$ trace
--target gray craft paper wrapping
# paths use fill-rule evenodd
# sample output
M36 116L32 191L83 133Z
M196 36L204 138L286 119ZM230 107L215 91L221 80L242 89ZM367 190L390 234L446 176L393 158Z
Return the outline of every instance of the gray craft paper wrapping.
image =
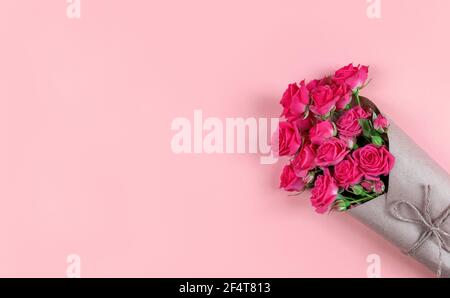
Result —
M411 202L423 213L425 209L425 185L431 185L431 211L432 219L438 218L450 204L450 175L435 162L399 128L392 121L388 132L390 152L396 157L396 164L389 176L388 193L348 211L351 215L377 232L397 246L403 251L408 251L426 229L423 225L400 221L391 215L390 207L393 202L402 200ZM425 265L433 271L437 272L439 261L439 246L436 238L433 234L416 252L412 257ZM450 253L442 249L442 272L441 277L450 277ZM401 212L404 217L414 217L410 210L406 208ZM450 219L441 226L444 231L450 232Z

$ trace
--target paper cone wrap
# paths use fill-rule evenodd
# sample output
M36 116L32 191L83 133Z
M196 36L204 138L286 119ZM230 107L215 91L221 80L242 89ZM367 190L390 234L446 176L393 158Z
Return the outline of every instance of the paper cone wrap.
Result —
M438 274L439 266L442 270L440 276L445 277L450 277L450 253L443 248L438 238L426 225L414 222L406 222L395 217L392 211L395 202L406 201L416 206L422 214L426 214L426 189L429 184L431 190L429 196L430 200L429 217L433 220L439 217L450 205L450 175L435 162L399 128L390 120L391 125L388 132L390 152L395 156L396 160L395 166L389 175L388 192L381 196L348 211L351 215L371 228L396 245L404 252L408 252L421 236L427 231L431 234L415 251L411 256ZM399 206L400 214L406 218L418 218L417 213L406 206ZM450 234L450 217L440 225L440 230ZM443 240L450 244L450 240L444 236Z

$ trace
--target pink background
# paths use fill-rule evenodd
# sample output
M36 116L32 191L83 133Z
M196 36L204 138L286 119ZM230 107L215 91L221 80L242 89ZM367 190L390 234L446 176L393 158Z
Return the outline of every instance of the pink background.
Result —
M381 255L381 272L383 277L429 277L434 275L344 213L321 217L313 212L306 197L294 198L277 189L281 163L272 166L260 165L258 155L175 155L171 150L171 122L176 116L193 119L193 109L202 109L205 117L274 117L280 113L279 98L289 82L324 75L349 62L369 64L373 81L363 93L372 98L444 168L450 171L450 141L448 71L450 67L448 32L450 25L450 0L382 0L382 19L368 19L365 0L264 1L260 0L123 1L82 0L81 20L68 20L65 0L1 0L0 12L0 276L66 276L66 255L77 254L81 256L81 276L244 277L366 277L366 256L373 253Z

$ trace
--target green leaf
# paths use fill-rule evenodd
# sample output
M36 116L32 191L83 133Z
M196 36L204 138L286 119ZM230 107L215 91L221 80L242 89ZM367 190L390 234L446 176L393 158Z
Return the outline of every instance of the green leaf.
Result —
M321 116L321 120L323 120L324 121L330 119L328 118L332 118L334 113L336 109L336 107L334 107L326 114Z
M373 111L372 121L375 121L378 116L377 115L375 111Z
M369 120L365 119L361 119L360 118L359 123L363 131L363 135L366 137L370 138L372 134L371 133L371 125Z
M340 200L345 201L349 201L347 200L351 199L345 196L340 193L338 193L336 199L335 199L336 201Z

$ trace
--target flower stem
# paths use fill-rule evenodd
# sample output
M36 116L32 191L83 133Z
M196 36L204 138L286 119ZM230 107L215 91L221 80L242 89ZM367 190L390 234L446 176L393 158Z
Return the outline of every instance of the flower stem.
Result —
M356 101L357 105L361 106L361 104L359 94L360 89L357 89L354 93L354 94Z
M350 201L351 204L356 204L358 203L367 201L375 198L376 197L367 194L365 197L357 200Z

